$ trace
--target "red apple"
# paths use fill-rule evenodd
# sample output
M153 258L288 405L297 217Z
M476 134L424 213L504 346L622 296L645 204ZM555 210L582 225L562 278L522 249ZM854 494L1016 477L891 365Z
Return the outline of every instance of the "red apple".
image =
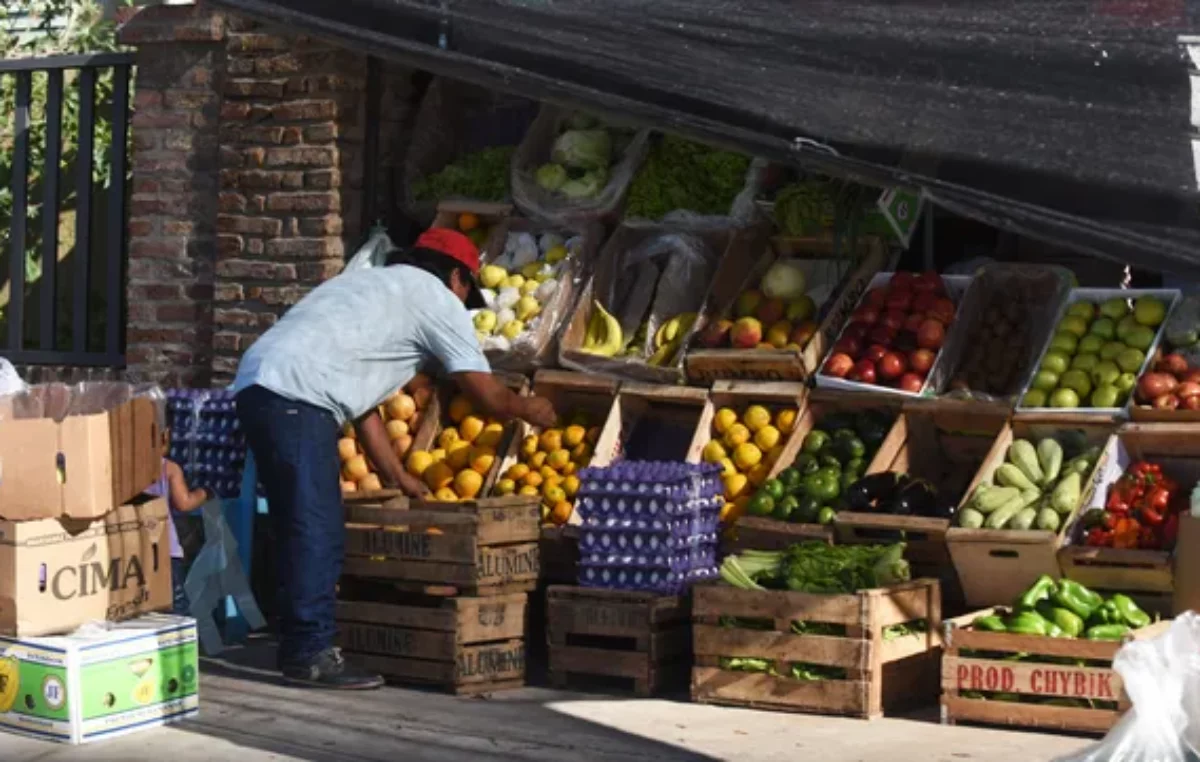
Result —
M906 271L899 271L894 273L888 284L889 290L893 291L898 290L907 291L911 291L916 281L916 277L914 273Z
M911 291L903 290L895 290L890 292L885 303L888 309L907 311L913 305L913 295Z
M933 305L927 313L929 317L940 321L943 325L948 326L953 322L956 310L954 303L950 300L946 298L940 298L935 301Z
M919 293L931 293L938 294L944 292L944 284L941 276L936 271L930 270L924 272L917 277L913 285L913 290Z
M855 322L848 325L842 333L842 338L854 338L860 341L865 340L871 326L865 323L859 323ZM796 329L810 327L814 333L817 327L816 323L812 321L807 321Z
M783 300L774 298L763 301L757 308L755 315L764 326L770 326L776 324L785 317L787 307Z
M938 294L928 291L917 292L912 302L911 310L915 313L925 314L932 309L938 298Z
M1170 410L1179 408L1180 402L1179 398L1172 394L1164 394L1154 400L1153 406L1158 409Z
M882 325L877 325L868 335L868 339L873 343L888 345L895 339L896 332Z
M1183 398L1181 405L1182 409L1190 410L1200 410L1200 395Z
M833 347L833 352L838 353L843 353L854 357L858 356L862 348L860 341L853 338L843 336Z
M1173 375L1179 377L1187 374L1189 370L1188 362L1186 358L1178 353L1172 353L1163 357L1159 364L1159 370Z
M904 325L908 315L902 310L894 309L889 309L880 319L879 324L886 327L894 333L899 331Z
M762 342L763 330L761 323L754 318L744 317L735 322L731 328L730 337L732 346L741 349L749 349L754 348Z
M880 314L879 308L873 306L864 304L856 309L851 318L852 323L858 323L871 325L878 321Z
M945 338L945 331L942 323L935 319L927 319L922 324L917 335L917 342L919 346L926 349L935 350L940 348Z
M898 351L907 354L917 348L917 337L915 333L906 330L902 330L893 338L892 347Z
M1200 396L1200 384L1193 382L1183 382L1177 386L1174 390L1175 395L1184 400L1191 397Z
M919 330L921 324L926 320L925 315L920 312L913 312L908 315L905 321L902 329L915 335Z
M838 378L844 378L854 367L854 360L848 355L841 353L835 353L829 357L825 364L823 372L827 375Z
M877 380L875 364L868 359L865 358L858 361L851 372L850 379L870 384L875 384Z
M924 385L924 379L915 373L906 373L897 381L897 388L910 393L916 394L920 392Z
M730 331L733 325L730 320L721 319L708 324L701 333L699 337L699 341L702 346L709 348L718 348L728 344Z
M906 365L904 358L899 354L893 351L889 351L883 355L878 364L877 368L877 372L880 377L885 380L892 380L898 378L905 373Z
M889 351L886 345L878 344L871 344L866 350L863 356L865 358L876 364L880 362L885 354Z
M1200 383L1200 369L1194 369L1189 371L1181 378L1179 380L1183 382L1191 382Z
M888 291L886 287L880 287L869 290L866 294L864 298L863 304L873 306L877 308L881 307L886 301Z
M929 372L936 358L936 354L929 349L921 348L913 351L909 357L909 364L912 371L923 376Z
M1167 373L1151 372L1142 376L1137 383L1137 393L1139 398L1145 401L1156 400L1162 396L1174 393L1179 385L1174 376Z
M818 329L817 323L810 320L802 323L794 328L789 338L790 343L793 343L803 348L812 338ZM843 334L843 338L854 338L860 345L865 336L865 330L859 335L850 336L848 330Z

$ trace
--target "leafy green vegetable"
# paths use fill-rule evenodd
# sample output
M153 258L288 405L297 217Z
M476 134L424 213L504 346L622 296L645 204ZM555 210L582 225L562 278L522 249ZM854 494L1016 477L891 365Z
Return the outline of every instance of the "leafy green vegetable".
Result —
M568 174L564 167L557 164L549 163L541 166L536 172L535 178L538 185L545 190L550 191L558 190L568 179Z
M918 619L885 627L882 632L882 639L885 641L895 640L906 636L920 634L928 632L928 622L924 619Z
M486 148L463 156L437 172L413 183L413 196L419 201L438 201L448 198L465 198L474 200L497 202L504 201L509 195L510 164L515 149L512 145Z
M720 569L722 579L730 585L744 589L780 589L821 594L853 593L860 590L891 585L911 579L909 564L903 559L904 543L887 546L862 545L832 546L817 541L795 544L782 552L746 551L741 554L727 556Z
M612 156L612 138L605 128L583 130L569 130L558 136L553 145L551 156L553 161L567 168L590 170L608 170Z
M747 156L706 146L676 136L666 135L652 145L642 166L632 182L627 196L626 216L658 220L673 210L685 210L708 215L728 215L733 202L744 186L751 159Z

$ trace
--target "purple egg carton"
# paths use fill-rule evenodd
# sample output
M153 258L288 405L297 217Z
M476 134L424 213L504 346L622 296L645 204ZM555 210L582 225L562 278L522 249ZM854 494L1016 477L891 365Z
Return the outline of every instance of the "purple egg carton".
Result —
M719 509L698 511L671 515L620 514L612 515L593 510L589 507L580 510L582 531L593 529L618 529L630 531L655 532L677 536L692 534L704 534L717 531L719 520Z
M596 531L581 534L579 542L581 552L602 552L608 550L651 553L662 551L671 552L688 548L717 545L717 537L716 533L674 536L642 533L638 532Z
M636 552L615 549L586 552L581 550L580 561L581 566L621 568L660 568L680 571L696 568L705 568L716 564L716 547L711 545L706 547L699 547L670 551L663 549L656 552Z
M655 569L622 569L606 567L581 567L579 583L584 587L652 592L667 595L672 595L681 593L694 584L716 578L719 572L715 567L694 569L683 572Z
M180 464L190 485L196 488L203 488L220 497L232 497L240 493L247 446L237 416L233 393L228 390L172 389L166 392L169 424L171 428L170 458Z

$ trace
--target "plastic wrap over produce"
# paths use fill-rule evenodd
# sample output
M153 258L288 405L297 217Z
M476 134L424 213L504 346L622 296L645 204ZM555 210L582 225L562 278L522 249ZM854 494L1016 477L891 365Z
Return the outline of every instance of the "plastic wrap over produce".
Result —
M602 220L616 216L631 181L646 154L649 131L611 126L589 116L572 112L545 104L519 147L512 163L512 200L521 211L533 218L561 225Z
M624 461L608 467L581 469L577 508L581 519L579 583L586 587L648 591L669 594L679 593L695 582L711 579L717 575L716 555L719 514L723 501L719 466L712 464L696 465L676 462Z
M0 397L19 393L25 391L28 387L10 362L4 358L0 358Z
M547 363L554 355L556 333L575 302L575 298L589 269L587 264L597 248L600 230L590 227L579 232L549 225L542 228L535 223L522 220L512 222L513 226L528 229L509 229L502 253L480 269L480 284L486 307L471 312L477 335L493 368L518 372L528 371Z
M385 228L375 226L372 230L368 239L359 249L343 269L342 273L352 272L360 270L382 267L386 265L388 255L397 248L387 233Z
M1113 662L1113 667L1120 677L1133 706L1101 741L1079 753L1060 758L1057 762L1191 762L1200 757L1200 615L1190 611L1177 617L1165 632L1151 639L1131 641L1120 648Z
M154 402L159 428L163 428L166 422L165 397L159 387L152 384L138 385L121 382L97 381L72 384L51 383L28 386L14 394L0 397L0 420L47 418L60 422L69 416L93 415L114 409L131 400L145 398Z

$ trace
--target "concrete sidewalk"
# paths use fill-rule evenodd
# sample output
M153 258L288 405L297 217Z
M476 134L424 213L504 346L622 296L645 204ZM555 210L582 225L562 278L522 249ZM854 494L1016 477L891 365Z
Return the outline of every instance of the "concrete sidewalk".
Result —
M1039 762L1085 747L1089 741L1072 737L941 726L922 719L859 720L730 709L658 700L635 700L528 688L483 698L461 698L391 687L371 693L329 693L299 690L280 684L272 674L248 665L271 663L263 645L233 653L227 660L205 662L200 719L91 746L74 748L0 735L0 760L119 762L148 759L163 762L258 762L268 760L446 762L450 760L563 762L567 760L698 762L702 760L789 762L805 758L833 762L887 759L892 762L995 762L1016 759Z

